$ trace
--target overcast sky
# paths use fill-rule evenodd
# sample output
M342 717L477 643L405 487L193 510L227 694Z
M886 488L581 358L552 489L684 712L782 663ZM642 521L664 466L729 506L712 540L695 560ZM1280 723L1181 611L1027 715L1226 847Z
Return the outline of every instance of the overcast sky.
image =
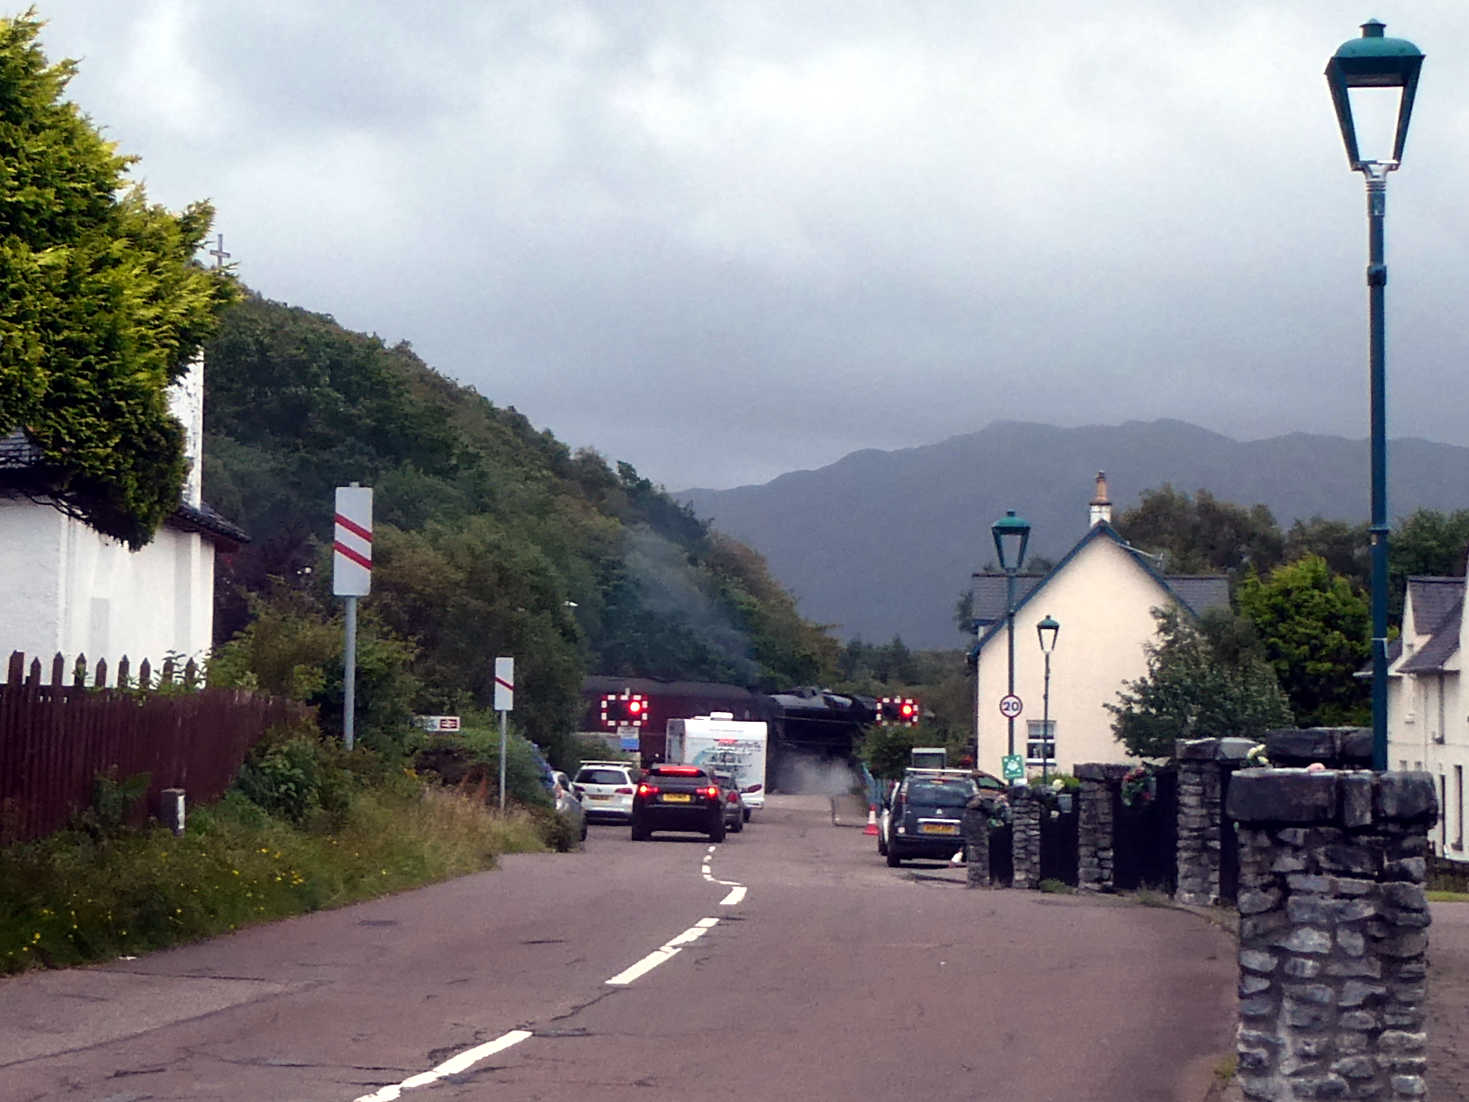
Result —
M670 489L735 486L829 463L856 449L924 445L1007 418L1077 426L1174 416L1244 439L1296 430L1367 436L1365 208L1361 178L1349 171L1322 72L1327 58L1371 16L1428 54L1403 165L1388 186L1389 433L1469 445L1465 376L1469 290L1469 3L1435 0L1370 7L1360 0L940 2L936 1L437 0L37 0L48 54L82 62L69 94L138 164L151 198L173 208L208 197L239 276L257 292L414 347L428 363L567 441L628 462Z

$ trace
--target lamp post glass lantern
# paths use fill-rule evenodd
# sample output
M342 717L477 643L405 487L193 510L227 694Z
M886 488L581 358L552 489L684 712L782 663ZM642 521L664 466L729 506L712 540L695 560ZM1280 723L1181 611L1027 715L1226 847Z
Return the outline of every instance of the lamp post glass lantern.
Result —
M1381 772L1387 768L1387 619L1388 549L1385 399L1385 291L1384 230L1387 174L1400 166L1424 55L1408 40L1385 37L1383 24L1373 19L1361 26L1361 37L1344 42L1329 61L1325 71L1349 165L1363 174L1367 193L1369 253L1367 272L1369 327L1369 363L1372 592L1372 660L1373 768Z
M1037 624L1037 635L1044 658L1042 740L1042 780L1044 784L1048 779L1048 767L1054 748L1049 716L1049 687L1051 667L1051 655L1054 650L1059 632L1060 625L1049 614Z
M1031 526L1013 510L1008 510L1005 516L992 525L992 535L1001 567L1006 575L1006 595L1008 662L1007 695L1014 696L1015 690L1014 626L1016 574L1023 563ZM1014 716L1010 714L1007 718L1008 731L1007 756L1015 754Z

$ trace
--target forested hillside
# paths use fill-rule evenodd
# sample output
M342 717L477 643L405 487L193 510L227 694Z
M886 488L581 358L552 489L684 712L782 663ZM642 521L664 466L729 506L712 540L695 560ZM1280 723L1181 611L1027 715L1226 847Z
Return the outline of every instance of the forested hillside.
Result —
M254 538L218 568L216 636L255 651L252 671L274 665L282 688L302 678L328 718L339 705L340 675L320 653L341 641L320 626L341 612L330 592L329 548L334 487L354 481L375 488L373 593L362 602L364 642L359 677L359 713L386 729L404 720L407 709L440 713L489 705L493 656L517 657L517 718L529 736L555 752L574 725L583 672L716 680L769 689L819 681L833 665L837 645L823 630L803 622L757 553L716 532L627 465L571 449L518 413L436 373L410 350L340 328L331 318L251 296L228 312L206 355L205 498Z

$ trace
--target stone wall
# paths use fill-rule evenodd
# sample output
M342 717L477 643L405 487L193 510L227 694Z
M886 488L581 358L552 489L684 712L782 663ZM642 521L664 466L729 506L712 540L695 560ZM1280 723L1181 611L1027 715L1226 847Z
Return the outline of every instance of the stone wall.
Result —
M1425 1098L1425 1009L1429 915L1423 889L1428 832L1438 817L1434 782L1429 774L1272 768L1239 770L1230 784L1226 811L1238 824L1240 846L1238 1082L1246 1098L1277 1100L1332 1098L1401 1100Z

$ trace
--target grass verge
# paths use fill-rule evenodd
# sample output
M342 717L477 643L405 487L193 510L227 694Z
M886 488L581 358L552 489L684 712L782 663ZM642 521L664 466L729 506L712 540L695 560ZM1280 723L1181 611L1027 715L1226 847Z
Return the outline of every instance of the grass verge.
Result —
M213 806L192 809L180 838L160 826L102 836L79 829L0 850L0 972L12 973L33 967L61 967L150 951L305 912L343 905L492 867L501 853L543 851L545 834L532 813L519 809L502 816L475 800L403 775L385 778L357 792L332 824L299 825L270 813L235 790Z

